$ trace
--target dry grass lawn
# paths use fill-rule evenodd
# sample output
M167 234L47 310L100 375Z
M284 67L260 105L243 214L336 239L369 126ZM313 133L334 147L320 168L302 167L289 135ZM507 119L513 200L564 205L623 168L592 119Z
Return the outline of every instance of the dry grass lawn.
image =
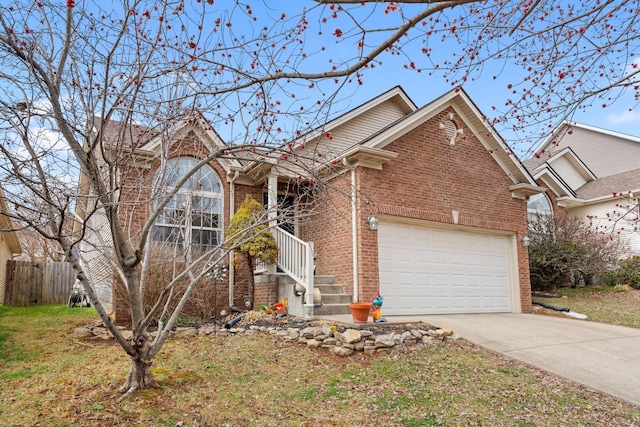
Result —
M533 426L583 425L602 426L640 425L640 408L594 392L541 371L489 353L462 340L373 356L338 357L324 350L315 350L268 335L219 337L214 336L171 340L154 363L153 372L161 387L144 391L119 404L117 390L127 372L128 360L114 342L77 341L70 332L95 316L92 310L54 306L24 308L0 307L0 421L7 426L235 426L429 426L434 425Z
M575 312L584 314L588 316L587 320L592 321L636 328L640 328L640 290L620 286L612 287L594 287L575 288L561 288L556 293L560 298L545 298L533 297L536 300L559 307L565 307ZM554 314L547 310L538 309L534 312L545 314Z

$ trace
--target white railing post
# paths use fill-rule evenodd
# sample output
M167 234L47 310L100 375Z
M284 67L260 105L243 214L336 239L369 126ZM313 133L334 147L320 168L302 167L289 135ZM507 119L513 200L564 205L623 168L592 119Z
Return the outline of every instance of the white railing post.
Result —
M275 227L271 229L279 249L277 262L277 266L286 274L300 284L305 288L305 296L304 311L305 317L313 317L314 297L314 268L313 243L303 241L287 232L279 227Z
M304 285L306 289L306 300L304 313L306 318L313 318L314 302L314 262L313 249L312 244L306 243L304 248L306 253L305 259L306 263L305 268L305 274L306 282Z
M271 231L274 232L277 227L278 208L277 203L277 195L278 175L274 173L271 173L268 178L268 211L269 226ZM267 270L269 274L276 274L276 266L272 264L267 266Z

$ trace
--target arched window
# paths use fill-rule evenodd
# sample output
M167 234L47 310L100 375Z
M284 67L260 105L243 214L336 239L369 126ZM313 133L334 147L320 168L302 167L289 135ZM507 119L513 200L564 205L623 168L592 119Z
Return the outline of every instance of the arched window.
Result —
M178 243L181 247L187 240L193 246L205 250L218 246L221 242L223 226L222 222L223 194L219 177L213 168L208 165L204 165L189 178L170 201L156 220L153 232L153 240L168 243ZM158 170L154 177L154 185L163 189L163 193L172 190L185 175L194 168L199 160L189 157L183 157L168 160L166 170Z
M554 229L553 220L553 212L551 203L548 197L545 193L538 193L530 197L527 204L528 218L529 232L531 239L535 240L540 238L540 236L549 234Z
M541 215L553 215L552 207L550 201L548 197L545 193L538 193L530 197L527 204L528 215L529 221L535 220Z

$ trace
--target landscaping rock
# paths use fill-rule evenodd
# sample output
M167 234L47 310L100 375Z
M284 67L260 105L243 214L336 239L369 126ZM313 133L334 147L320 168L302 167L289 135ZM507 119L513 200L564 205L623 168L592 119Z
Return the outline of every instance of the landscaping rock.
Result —
M314 339L311 339L306 342L306 343L308 347L314 348L318 348L323 345L322 341L318 341Z
M417 339L421 339L423 335L422 334L420 330L412 329L411 328L410 333Z
M329 345L333 346L337 344L337 339L332 337L328 337L330 338L326 338L322 341L324 345Z
M200 328L198 332L198 335L210 335L216 331L216 328L213 326L208 325Z
M85 327L79 327L74 329L73 333L74 337L81 339L84 339L89 338L94 336L93 332L89 329Z
M385 348L392 347L396 344L391 335L380 335L376 337L375 342L375 347L378 348Z
M444 336L449 336L453 333L452 329L448 328L442 328L437 330L439 332Z
M180 327L176 328L176 337L193 337L197 336L198 332L198 329L194 327Z
M249 324L240 323L232 328L226 329L209 324L205 324L201 326L178 326L172 334L177 338L214 335L218 336L253 335L261 333L272 335L282 340L305 345L310 348L325 348L337 355L346 357L358 352L362 354L373 355L377 353L389 352L409 346L422 345L427 346L440 343L446 339L459 339L450 328L441 328L437 329L429 326L407 325L392 325L380 324L360 329L323 325L309 325L309 321L291 317L280 323L272 321L263 322L255 321ZM74 337L82 339L91 339L110 340L114 339L100 320L91 322L86 327L76 328L73 332ZM128 340L132 340L132 332L118 325L124 338ZM157 331L149 331L149 335L153 337L157 336Z
M404 331L400 336L400 342L403 343L404 343L413 336L411 332L409 331Z
M354 352L354 350L350 348L346 347L342 347L334 346L331 351L336 355L344 357L352 355Z
M343 342L351 344L360 341L362 338L362 334L360 330L350 329L348 329L341 334Z

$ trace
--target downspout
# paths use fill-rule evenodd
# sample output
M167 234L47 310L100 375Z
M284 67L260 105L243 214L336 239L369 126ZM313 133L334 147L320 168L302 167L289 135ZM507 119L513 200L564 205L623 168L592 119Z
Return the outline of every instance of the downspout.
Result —
M353 302L359 301L359 271L358 264L359 266L358 247L358 229L357 231L358 216L357 207L356 168L350 165L346 157L342 161L344 166L348 167L351 172L351 193L352 215L352 244L353 266Z
M273 167L268 177L268 212L269 228L272 229L276 227L278 223L277 221L278 215L277 195L278 189L278 175L274 171ZM277 267L276 263L272 263L267 265L267 272L270 276L277 273Z
M235 270L232 266L233 261L234 257L234 253L232 250L229 254L228 279L229 291L229 307L234 307L234 292ZM239 175L239 171L235 171L229 182L230 182L230 188L229 192L230 196L229 207L229 218L232 218L235 212L235 182Z

